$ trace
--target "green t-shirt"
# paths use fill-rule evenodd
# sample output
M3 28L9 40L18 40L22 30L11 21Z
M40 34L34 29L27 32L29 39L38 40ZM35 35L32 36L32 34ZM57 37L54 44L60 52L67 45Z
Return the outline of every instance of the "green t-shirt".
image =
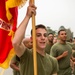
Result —
M73 48L71 49L75 50L75 43L66 42Z
M72 54L75 59L75 52L72 53L74 54Z
M43 56L38 53L37 54L37 72L38 74L36 75L52 75L53 73L57 73L58 69L58 65L57 60L53 57L47 54L44 56ZM32 50L29 50L27 49L24 54L20 57L20 67L21 75L34 75L33 64L33 57Z
M14 61L17 67L18 65L19 67L19 61L16 55L12 58L12 61ZM20 75L20 72L15 70L14 68L13 70L13 75Z
M48 44L46 44L45 51L46 53L50 54L50 52L52 45Z
M70 60L72 53L72 48L68 43L64 44L60 44L59 42L57 43L52 46L50 55L55 56L53 57L57 57L61 55L64 51L68 51L68 55L67 56L62 58L59 60L58 59L59 69L58 75L71 75L71 69L70 64Z
M72 54L75 59L75 52L72 53L74 54ZM74 75L75 75L75 64L74 66Z
M71 43L73 44L72 49L75 50L75 43Z

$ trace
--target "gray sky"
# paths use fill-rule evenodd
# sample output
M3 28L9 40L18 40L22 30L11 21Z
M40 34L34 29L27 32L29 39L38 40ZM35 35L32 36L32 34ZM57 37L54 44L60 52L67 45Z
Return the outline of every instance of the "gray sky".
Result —
M75 26L74 28L75 24L75 0L35 0L35 4L37 7L36 23L37 24L44 24L45 26L49 26L50 28L54 30L58 30L61 25L65 26L65 28L70 28L73 33L74 31L74 37L75 35ZM28 0L25 5L25 6L20 9L19 10L18 24L20 24L23 19L25 15L27 6L28 6ZM26 35L30 35L30 31L32 27L32 26L31 19L27 28Z
M3 74L0 74L1 75L13 75L13 70L10 68L9 68L5 70ZM3 69L1 67L0 69L0 73L1 73Z

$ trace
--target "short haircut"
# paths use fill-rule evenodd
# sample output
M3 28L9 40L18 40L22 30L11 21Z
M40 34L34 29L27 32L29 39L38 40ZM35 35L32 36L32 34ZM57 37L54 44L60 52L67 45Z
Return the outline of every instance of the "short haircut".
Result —
M75 37L74 38L75 40Z
M47 31L46 27L44 26L46 25L40 24L39 24L35 26L36 30L40 28L45 29ZM32 34L32 29L31 31L31 36Z
M51 32L49 33L48 34L48 35L52 34L53 36L55 35Z
M59 35L61 31L66 31L66 29L63 29L58 31L58 35Z

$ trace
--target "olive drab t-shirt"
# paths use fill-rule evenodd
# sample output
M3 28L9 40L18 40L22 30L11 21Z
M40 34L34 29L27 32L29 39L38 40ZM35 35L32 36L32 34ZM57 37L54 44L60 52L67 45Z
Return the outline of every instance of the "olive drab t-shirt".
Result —
M12 59L12 61L14 61L17 67L18 66L19 68L19 59L18 61L16 54ZM20 71L15 71L17 70L13 69L13 75L20 75Z
M48 44L46 44L45 51L46 53L50 54L50 51L53 44L52 45Z
M57 57L61 55L64 51L68 51L68 55L67 56L62 58L59 60L58 59L59 69L58 75L71 75L71 69L70 64L70 60L72 53L72 48L68 43L64 44L60 44L59 42L55 44L54 44L51 49L50 55L55 56L53 57Z
M72 49L75 50L75 43L71 43L73 44Z
M37 54L37 72L38 74L36 75L52 75L53 73L57 73L58 69L58 65L57 60L53 57L47 54L44 56L43 56L38 53ZM32 50L29 50L27 49L24 54L20 57L20 67L21 75L34 75L33 64L33 57L32 52L33 54Z
M75 59L75 50L72 55ZM75 64L74 66L74 75L75 75Z
M74 43L66 42L73 48L71 49L75 50L75 44Z

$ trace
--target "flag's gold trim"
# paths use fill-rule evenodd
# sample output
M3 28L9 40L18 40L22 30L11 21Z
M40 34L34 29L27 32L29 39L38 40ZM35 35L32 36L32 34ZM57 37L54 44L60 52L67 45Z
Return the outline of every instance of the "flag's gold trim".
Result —
M11 59L15 54L14 49L12 48L9 53L6 59L3 63L0 63L0 67L4 68L5 69L9 68L9 64Z
M12 36L11 38L11 42L14 37L15 32L11 30L9 34L7 35Z
M27 0L21 0L21 4L20 2L19 8L22 8L25 4Z
M6 3L6 15L9 21L12 19L12 15L9 10L9 8L18 7L18 6L22 7L26 2L28 0L7 0Z

